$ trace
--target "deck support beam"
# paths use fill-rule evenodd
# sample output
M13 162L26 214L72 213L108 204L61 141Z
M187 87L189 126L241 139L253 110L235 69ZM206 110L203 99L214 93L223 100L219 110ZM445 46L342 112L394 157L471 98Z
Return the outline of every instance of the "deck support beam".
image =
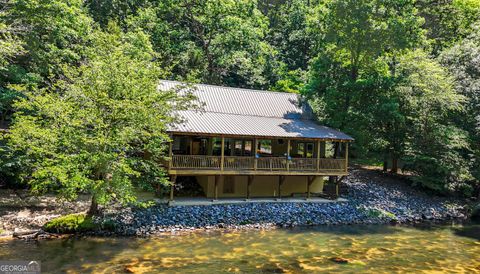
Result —
M169 203L172 203L174 199L174 187L176 182L177 176L178 175L171 175L170 180L171 181L170 190Z
M286 176L281 175L279 176L278 187L278 200L280 200L282 196L281 197L282 186L285 180Z
M336 198L340 197L339 196L339 180L337 176L336 178L335 183L336 191L335 189L336 193Z
M214 181L214 197L213 201L217 201L218 199L218 182L222 176L218 175L220 176L214 176L215 180Z
M250 199L251 191L251 185L253 182L253 178L255 177L251 175L247 177L247 190L246 199L248 200Z
M311 186L314 181L316 178L316 176L307 176L307 200L310 199L311 195Z

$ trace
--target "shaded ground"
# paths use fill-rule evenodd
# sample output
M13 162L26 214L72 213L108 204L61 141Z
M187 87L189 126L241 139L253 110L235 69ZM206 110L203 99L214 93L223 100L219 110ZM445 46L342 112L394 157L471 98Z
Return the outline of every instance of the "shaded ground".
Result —
M89 197L83 196L76 202L61 202L52 195L46 195L38 197L29 195L27 191L22 190L0 189L0 230L1 228L0 234L8 232L13 232L16 228L21 230L30 229L39 229L43 224L52 219L62 215L80 212L87 210L90 202Z
M232 222L232 225L255 222L281 224L297 223L301 226L305 221L309 224L372 223L387 222L391 216L375 216L371 218L371 214L386 213L395 215L400 222L406 222L426 219L431 220L437 220L447 218L459 218L466 217L463 213L463 203L449 198L433 196L411 187L399 176L392 176L373 169L355 167L350 170L350 175L344 179L344 187L346 191L342 196L349 201L338 204L326 205L303 204L297 205L289 203L282 205L262 205L255 203L245 206L227 206L217 205L209 207L168 207L164 205L146 210L108 210L110 214L119 215L119 221L127 226L134 226L128 234L137 234L138 232L162 229L168 229L170 225L182 223L186 227L200 227ZM0 190L0 234L7 232L12 232L16 229L37 229L51 219L62 215L86 211L90 202L89 197L83 196L76 202L60 202L50 195L38 197L32 197L25 191ZM311 220L307 218L317 216ZM142 199L149 198L143 195Z

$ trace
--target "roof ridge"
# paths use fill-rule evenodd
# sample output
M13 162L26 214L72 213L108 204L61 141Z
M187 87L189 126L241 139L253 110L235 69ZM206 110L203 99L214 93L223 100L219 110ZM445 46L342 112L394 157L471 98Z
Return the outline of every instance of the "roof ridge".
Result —
M219 88L223 88L241 90L257 92L262 93L273 93L281 95L290 95L288 96L294 95L299 98L301 95L297 93L282 92L278 91L263 90L246 88L236 87L225 86L208 84L200 83L192 83L184 82L173 80L160 80L160 82L168 82L182 84L188 84L206 86Z

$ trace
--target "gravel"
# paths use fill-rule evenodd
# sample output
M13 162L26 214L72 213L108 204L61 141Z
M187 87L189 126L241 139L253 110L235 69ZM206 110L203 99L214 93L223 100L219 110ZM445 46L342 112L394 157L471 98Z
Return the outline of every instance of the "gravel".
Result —
M115 228L115 232L95 232L104 235L112 234L145 236L164 233L179 232L203 229L263 229L277 227L284 227L316 225L411 223L426 221L441 221L455 219L465 219L465 207L462 201L429 195L414 189L400 180L375 171L359 169L352 169L349 176L344 181L348 194L342 196L347 202L327 203L252 203L226 205L178 206L157 205L146 209L132 208L124 208L107 212L97 221L113 223Z

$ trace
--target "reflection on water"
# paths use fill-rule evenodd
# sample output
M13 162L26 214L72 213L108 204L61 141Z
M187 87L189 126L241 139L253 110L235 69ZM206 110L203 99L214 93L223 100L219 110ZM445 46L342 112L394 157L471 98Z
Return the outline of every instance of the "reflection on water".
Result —
M280 273L343 272L347 273L360 272L408 272L431 271L464 272L480 273L480 224L461 226L408 227L380 226L339 226L272 230L266 231L196 233L186 235L172 236L145 239L125 238L91 238L42 241L35 243L27 243L20 241L8 241L0 242L0 259L5 260L21 259L26 260L41 260L44 272L60 272L83 273L87 272L104 273L132 272L139 273L195 273L241 272ZM340 263L344 259L349 263Z

